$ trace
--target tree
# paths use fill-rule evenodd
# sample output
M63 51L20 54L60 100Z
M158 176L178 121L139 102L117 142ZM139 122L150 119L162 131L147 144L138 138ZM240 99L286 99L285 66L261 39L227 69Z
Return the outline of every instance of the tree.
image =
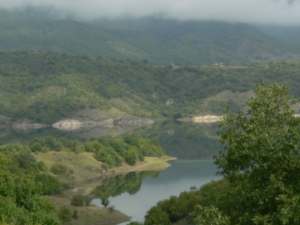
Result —
M248 109L239 112L235 115L228 111L224 119L220 124L221 131L219 133L221 142L224 146L224 152L220 152L215 158L215 162L220 170L219 174L228 178L232 182L239 183L242 187L237 195L240 195L239 215L241 224L300 224L300 188L299 184L300 172L300 119L295 116L291 106L297 102L289 96L289 91L287 87L275 84L266 89L261 83L255 90L256 96L247 101Z
M30 224L59 225L60 223L56 211L54 204L47 199L40 197L41 190L40 189L40 185L33 180L31 175L23 174L16 174L12 173L8 170L8 166L12 163L11 157L0 152L0 223L3 222L9 224L19 224L21 225Z
M229 220L230 222L229 218L223 215L222 214L217 208L213 206L205 207L198 205L195 210L192 214L194 222L198 225L206 224L211 225L228 225L230 224Z
M110 202L107 198L101 198L101 204L106 208L107 208Z

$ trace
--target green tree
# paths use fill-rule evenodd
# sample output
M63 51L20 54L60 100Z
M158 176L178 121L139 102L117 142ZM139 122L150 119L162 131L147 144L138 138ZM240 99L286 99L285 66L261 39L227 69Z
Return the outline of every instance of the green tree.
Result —
M64 222L69 222L71 221L74 214L74 212L72 216L72 211L70 207L66 206L63 205L62 207L61 205L58 211L60 219Z
M229 225L230 223L230 222L229 218L223 215L222 214L215 206L204 207L200 205L198 205L193 213L192 212L193 219L197 225L221 225Z
M154 225L152 224L161 225L168 225L172 224L169 218L169 215L160 207L152 207L147 213L147 215L145 217L145 225Z
M10 172L6 167L12 162L11 157L0 153L0 214L1 222L4 222L8 224L18 224L22 225L33 224L56 225L60 224L56 211L54 204L48 200L40 197L41 190L40 189L40 185L34 181L30 175L24 174L15 174Z
M101 198L101 204L106 208L107 208L110 202L107 198Z
M85 196L79 194L74 196L73 196L70 204L74 206L84 206L85 204Z
M246 111L240 111L235 115L229 111L220 125L221 131L219 132L220 140L224 146L225 151L219 153L215 158L215 162L220 170L219 174L229 178L230 182L239 183L242 187L237 194L240 196L239 211L240 224L300 224L300 204L299 205L300 197L299 175L300 167L300 119L294 116L294 112L291 107L296 101L289 96L289 91L287 87L275 84L266 89L261 83L255 90L256 96L252 98L247 102L248 108Z

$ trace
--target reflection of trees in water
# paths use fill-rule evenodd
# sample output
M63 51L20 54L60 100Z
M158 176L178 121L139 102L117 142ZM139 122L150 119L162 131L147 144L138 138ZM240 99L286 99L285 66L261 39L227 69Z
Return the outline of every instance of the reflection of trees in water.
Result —
M150 126L141 128L137 130L127 133L126 134L145 137L149 138L153 138L157 139L160 144L169 155L175 156L180 159L196 159L210 158L217 153L223 149L221 145L218 140L216 133L217 129L217 123L202 124L184 123L173 121L172 122L156 123Z
M52 136L56 138L60 138L73 139L76 137L72 136L72 132L64 132L50 127L48 128L41 129L35 130L21 131L10 130L6 130L6 135L1 137L0 140L0 145L2 145L12 143L17 143L15 142L21 143L25 145L29 144L29 143L33 138L37 137L41 137ZM80 141L85 141L79 138L75 138ZM1 130L0 130L1 133L3 131Z
M121 194L126 192L130 194L131 195L135 194L140 190L142 182L142 180L148 177L156 177L159 175L159 171L149 171L145 172L139 172L141 173L131 172L132 173L118 175L114 177L107 178L104 180L102 185L95 188L93 193L95 198L107 199L110 197L114 197Z
M180 159L196 159L211 158L213 155L222 150L222 147L218 140L216 133L217 129L217 123L205 124L184 123L173 121L168 121L161 123L155 123L152 125L140 128L136 130L124 133L125 136L131 135L149 138L155 138L169 155L175 156ZM73 139L75 138L83 142L89 141L80 135L80 133L74 132L64 132L51 128L46 128L32 131L29 133L25 133L13 131L6 131L7 135L3 137L1 137L0 142L1 145L14 142L19 142L26 145L32 138L37 137L51 136L59 138L63 137L67 139Z

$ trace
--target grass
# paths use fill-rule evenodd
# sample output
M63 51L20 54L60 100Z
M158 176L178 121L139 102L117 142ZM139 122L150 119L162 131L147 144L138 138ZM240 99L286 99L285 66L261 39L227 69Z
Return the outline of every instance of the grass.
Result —
M66 181L66 180L75 182L79 182L102 176L106 176L119 174L126 173L134 171L143 171L162 170L168 167L169 165L166 161L171 157L167 156L163 156L162 158L150 157L145 157L145 160L142 162L137 162L135 166L131 166L125 163L118 167L113 168L105 171L102 167L103 163L98 161L93 157L93 153L85 152L81 153L65 152L48 152L44 153L38 153L33 155L39 161L43 161L49 170L55 164L60 164L65 166L70 171L63 174L60 178Z
M79 181L88 177L93 177L101 175L106 172L101 168L102 163L98 161L93 157L93 153L85 152L81 153L65 152L52 152L41 153L35 154L34 157L39 161L43 161L49 170L55 164L59 164L63 165L69 169L69 173L65 173L63 178L75 181Z
M72 211L77 210L78 212L78 219L71 219L73 221L62 223L66 225L72 224L73 225L89 225L114 224L129 221L130 217L112 208L103 208L91 205L92 206L87 206L77 207L70 205L73 194L89 195L95 187L101 185L101 180L101 176L110 176L127 173L133 171L148 171L161 170L166 168L170 165L165 161L175 159L169 156L164 156L160 158L152 157L145 157L144 162L138 162L135 166L131 166L125 163L121 166L106 171L101 168L102 163L94 159L93 153L84 152L78 154L71 152L47 152L45 153L37 153L33 156L39 161L43 161L49 170L56 162L65 166L73 173L63 174L65 175L58 177L61 179L75 182L75 187L62 193L59 195L46 197L51 199L59 209L60 206L68 206ZM92 178L96 179L94 183L85 184L84 181L93 180ZM100 180L95 178L100 178ZM78 182L82 181L82 183Z
M78 182L98 177L112 176L133 171L148 171L161 170L166 168L170 165L165 161L167 160L175 159L168 156L164 156L160 158L152 157L145 157L144 162L138 162L135 166L131 166L125 163L121 166L105 171L101 167L102 163L94 159L93 153L84 152L78 154L71 152L48 152L44 153L38 153L33 156L39 161L43 161L49 170L56 162L65 166L73 173L64 174L62 178L63 180L70 179L75 182ZM78 219L72 219L72 221L64 223L66 225L72 224L73 225L87 225L114 224L129 221L130 217L112 208L103 208L91 205L92 206L87 206L77 207L70 205L73 194L89 195L95 187L102 183L97 179L93 184L84 185L84 183L77 183L73 189L68 190L57 196L52 196L46 197L51 199L59 209L60 206L68 206L72 211L77 210L78 212Z
M59 196L54 196L48 197L52 201L53 201L58 209L62 206L66 206L70 208L72 212L77 209L78 215L78 219L74 219L73 218L71 222L65 222L62 224L69 225L67 224L78 225L89 225L108 224L112 224L129 221L130 217L113 208L108 207L108 208L99 207L94 205L86 206L79 206L81 207L69 205L71 204L70 203L72 195L70 191L66 191L65 193Z

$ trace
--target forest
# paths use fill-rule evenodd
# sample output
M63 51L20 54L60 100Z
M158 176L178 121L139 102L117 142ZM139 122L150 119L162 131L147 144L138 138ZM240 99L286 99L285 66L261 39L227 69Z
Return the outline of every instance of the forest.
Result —
M53 123L63 118L69 118L84 109L97 109L106 110L113 107L130 114L150 118L168 118L191 117L196 115L211 114L221 115L225 113L224 109L227 105L232 111L237 111L243 107L246 100L242 96L246 93L251 93L257 83L263 80L268 84L276 82L290 86L293 97L299 97L297 90L299 84L300 64L296 62L251 62L240 65L227 65L222 67L212 66L186 66L180 67L160 66L130 61L122 61L104 58L51 53L26 52L18 51L0 51L0 86L1 90L0 97L0 114L13 119L28 119L41 123Z
M265 28L259 29L253 25L242 23L235 24L218 21L181 21L153 16L137 19L131 18L113 19L115 20L102 19L91 21L80 21L69 18L61 18L46 10L30 8L22 10L0 10L0 26L1 30L0 39L0 50L11 49L27 51L52 52L80 55L107 57L123 60L146 61L159 65L210 65L221 62L228 63L241 63L251 61L266 61L299 60L299 50L298 41L287 44L288 40L276 39L279 35L274 35ZM279 31L280 35L297 40L298 34L286 35L288 30Z

